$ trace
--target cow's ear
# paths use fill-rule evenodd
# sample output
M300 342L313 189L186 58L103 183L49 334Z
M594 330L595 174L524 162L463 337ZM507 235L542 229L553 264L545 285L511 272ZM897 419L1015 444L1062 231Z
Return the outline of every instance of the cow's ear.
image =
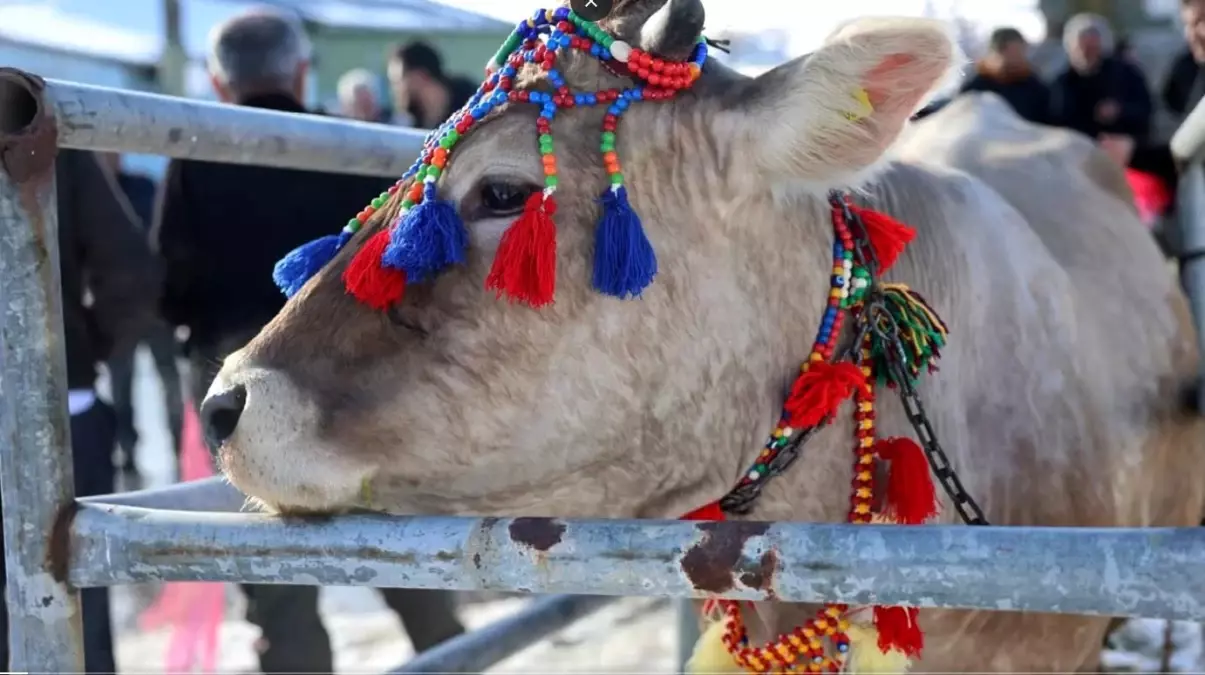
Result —
M816 52L787 63L725 93L717 131L742 144L745 152L751 151L758 172L766 179L800 181L820 189L854 186L865 180L900 134L914 111L964 60L945 22L914 18L877 18L852 21L834 32Z

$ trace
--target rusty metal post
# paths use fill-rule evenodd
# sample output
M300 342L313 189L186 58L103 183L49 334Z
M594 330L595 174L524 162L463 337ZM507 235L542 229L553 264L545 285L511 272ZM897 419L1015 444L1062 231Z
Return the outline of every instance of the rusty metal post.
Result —
M0 309L3 313L0 373L0 486L4 496L3 514L11 670L34 672L79 672L84 670L79 595L66 584L68 535L74 504L58 255L58 235L54 172L56 122L43 101L41 80L10 69L0 69L0 280Z

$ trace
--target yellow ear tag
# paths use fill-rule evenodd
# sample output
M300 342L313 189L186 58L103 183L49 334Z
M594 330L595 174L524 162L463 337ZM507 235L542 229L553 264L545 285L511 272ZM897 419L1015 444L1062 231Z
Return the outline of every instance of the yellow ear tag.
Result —
M874 107L869 98L869 94L867 90L863 88L859 88L851 93L851 97L857 102L860 109L857 111L843 111L843 115L851 122L856 122L866 118L875 112Z

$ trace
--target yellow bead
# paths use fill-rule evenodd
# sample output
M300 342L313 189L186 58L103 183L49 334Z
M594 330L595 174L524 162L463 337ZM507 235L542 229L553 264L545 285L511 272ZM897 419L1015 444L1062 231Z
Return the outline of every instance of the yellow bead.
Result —
M811 627L807 627L802 630L803 635L810 640L810 639L815 637L816 635L815 631Z
M809 645L812 650L818 651L823 648L823 643L818 639L816 640L812 640Z
M861 420L858 425L858 428L864 430L871 430L874 426L874 420Z
M868 471L862 471L857 473L857 478L864 481L872 479L872 474Z
M842 297L842 292L840 288L830 290L830 298L838 298Z
M874 442L874 438L866 437L868 438L863 438L859 440L860 447L865 448L869 448L873 446Z
M838 619L842 614L842 610L836 607L830 606L825 609L824 612L827 616L834 619Z
M868 504L857 504L854 508L855 513L863 515L870 513L870 508Z
M870 499L872 496L872 491L868 488L860 488L855 491L856 497L863 499Z
M824 359L823 355L817 352L814 352L809 355L809 361L816 362L823 361Z
M792 634L788 636L788 641L790 642L791 646L798 650L803 648L804 644L797 635Z
M845 619L841 619L838 623L838 629L843 633L848 631L850 627L850 622Z
M863 375L869 377L871 374L871 368L867 366L862 366L861 371Z
M828 622L824 619L817 619L814 623L816 629L823 631L828 627Z

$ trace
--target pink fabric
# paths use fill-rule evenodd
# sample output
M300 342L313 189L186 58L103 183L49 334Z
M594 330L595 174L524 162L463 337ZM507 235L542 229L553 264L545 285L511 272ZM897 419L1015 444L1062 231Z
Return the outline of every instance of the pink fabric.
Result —
M165 672L181 673L198 671L208 673L215 672L218 647L218 632L223 620L225 608L225 590L223 584L208 582L173 582L166 584L156 601L142 613L139 619L140 629L149 631L171 626L172 633L164 667ZM210 454L204 444L198 420L191 402L185 401L180 460L181 481L197 480L214 475Z
M1131 188L1135 195L1135 204L1144 223L1149 227L1153 227L1158 218L1170 208L1172 197L1170 191L1160 178L1151 174L1127 168L1126 176Z

